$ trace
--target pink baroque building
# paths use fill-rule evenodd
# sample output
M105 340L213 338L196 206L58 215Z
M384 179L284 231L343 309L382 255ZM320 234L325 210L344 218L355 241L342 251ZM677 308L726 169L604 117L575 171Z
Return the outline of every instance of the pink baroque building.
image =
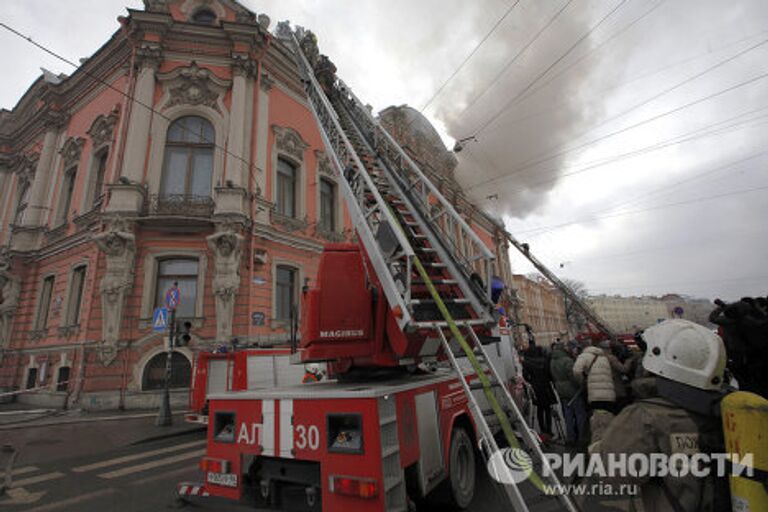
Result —
M232 0L147 1L145 11L130 10L111 39L69 77L34 83L13 110L0 113L0 241L3 245L0 388L43 388L21 399L49 404L75 403L87 408L152 406L162 385L165 352L163 334L152 331L152 315L170 284L178 281L182 298L177 315L192 322L193 342L174 355L174 384L183 387L188 381L194 351L238 338L241 344L274 344L288 341L288 322L303 279L313 277L323 243L348 239L352 235L319 134L304 96L293 55L269 34L269 18L256 15Z
M177 317L192 323L192 342L173 353L173 400L185 404L195 353L237 340L241 346L285 345L290 339L290 319L304 281L313 279L324 244L355 238L317 127L304 94L293 51L271 34L269 17L257 15L232 0L145 0L145 10L127 10L112 38L70 75L37 79L14 108L0 113L0 389L33 390L18 396L20 401L50 406L71 406L89 409L153 407L158 404L165 373L166 333L153 331L153 310L163 304L166 290L176 282L182 293ZM467 206L465 211L491 246L501 255L502 275L510 273L497 225Z

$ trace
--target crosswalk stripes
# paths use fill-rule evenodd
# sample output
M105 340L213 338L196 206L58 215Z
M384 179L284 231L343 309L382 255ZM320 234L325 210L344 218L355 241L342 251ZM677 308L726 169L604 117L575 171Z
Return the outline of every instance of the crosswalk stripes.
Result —
M18 488L36 484L39 483L61 478L67 475L64 473L57 471L52 472L44 474L17 480L15 479L13 480L12 485L13 488Z
M206 440L197 441L181 444L141 453L129 455L72 468L71 471L78 473L91 471L147 458L177 451L205 444Z
M31 473L39 470L39 468L35 466L25 466L25 467L13 469L10 474L15 477L21 475Z
M95 477L108 480L140 473L201 457L205 454L205 439L189 442L93 462L88 464L70 468L67 470L59 467L54 471L48 471L32 465L16 468L11 471L13 489L21 489L68 477L76 477L93 471Z
M189 459L200 457L205 454L206 449L202 449L196 451L153 461L138 465L117 470L97 475L101 478L110 479L128 475L144 471L158 467L168 465Z

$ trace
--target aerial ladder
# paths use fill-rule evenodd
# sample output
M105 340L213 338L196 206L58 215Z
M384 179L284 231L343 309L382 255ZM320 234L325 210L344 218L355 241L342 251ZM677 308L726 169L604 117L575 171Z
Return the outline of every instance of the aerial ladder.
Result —
M326 350L328 336L355 335L355 331L332 333L313 332L311 326L301 332L301 362L328 360L347 352L340 373L359 367L402 366L437 360L447 360L457 375L467 399L477 429L479 450L487 461L503 448L524 448L533 462L532 483L560 489L560 484L553 472L541 471L547 463L536 434L526 423L485 349L486 335L497 322L491 298L491 281L494 265L494 255L444 196L349 88L334 72L321 74L318 70L318 56L305 54L299 41L302 34L286 31L277 35L294 48L311 107L366 259L375 275L367 277L376 283L387 302L387 345L375 344L366 352L351 340L339 339L333 346L333 353ZM502 487L515 511L528 511L530 502L524 498L518 485L512 482ZM542 495L540 499L556 501L562 510L578 510L566 494ZM472 370L465 370L458 361L466 356ZM401 510L400 505L388 505L386 510Z
M505 236L510 243L544 276L575 304L594 325L611 339L616 340L616 334L605 323L586 302L535 256L531 253L529 244L519 242L512 234L506 232Z

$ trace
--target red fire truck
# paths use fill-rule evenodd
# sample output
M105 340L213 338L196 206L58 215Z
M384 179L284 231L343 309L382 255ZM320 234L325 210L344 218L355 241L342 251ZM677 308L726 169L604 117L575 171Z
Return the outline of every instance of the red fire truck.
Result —
M292 351L289 347L261 348L246 348L211 352L201 352L196 356L190 396L189 412L185 417L187 422L208 424L208 401L211 394L233 391L253 390L301 383L305 373L304 366L291 364L290 359ZM321 371L325 369L321 366Z
M438 502L464 509L474 497L477 455L492 461L502 446L520 449L521 441L537 468L546 463L536 437L524 420L509 392L503 364L500 333L493 288L494 256L455 209L332 70L324 58L302 50L314 44L313 36L281 24L275 42L294 54L306 86L306 92L356 230L358 244L329 244L321 255L316 281L302 290L300 344L292 359L299 364L326 362L337 379L320 383L210 394L207 455L200 462L205 482L178 484L178 495L200 494L235 500L252 500L264 506L286 510L331 511L407 511L411 502ZM512 482L501 487L516 511L528 510L520 487ZM566 510L576 510L566 496L540 497L559 501Z

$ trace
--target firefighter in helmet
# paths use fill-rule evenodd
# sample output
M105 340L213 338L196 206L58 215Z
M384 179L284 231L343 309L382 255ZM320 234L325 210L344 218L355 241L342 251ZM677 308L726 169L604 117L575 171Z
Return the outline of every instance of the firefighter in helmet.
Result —
M310 383L318 382L322 380L323 376L322 371L320 367L317 363L312 363L305 365L305 373L302 382L303 384Z
M721 338L702 326L685 320L673 319L658 324L646 330L642 335L648 347L641 363L648 373L646 377L634 380L633 385L638 401L623 410L609 425L601 441L591 448L605 458L612 454L644 454L687 455L721 453L725 451L720 416L720 402L725 395L724 378L726 351ZM643 510L679 512L730 510L727 478L718 477L713 470L708 477L698 478L689 471L686 475L654 477L650 475L624 476L610 479L639 486Z

